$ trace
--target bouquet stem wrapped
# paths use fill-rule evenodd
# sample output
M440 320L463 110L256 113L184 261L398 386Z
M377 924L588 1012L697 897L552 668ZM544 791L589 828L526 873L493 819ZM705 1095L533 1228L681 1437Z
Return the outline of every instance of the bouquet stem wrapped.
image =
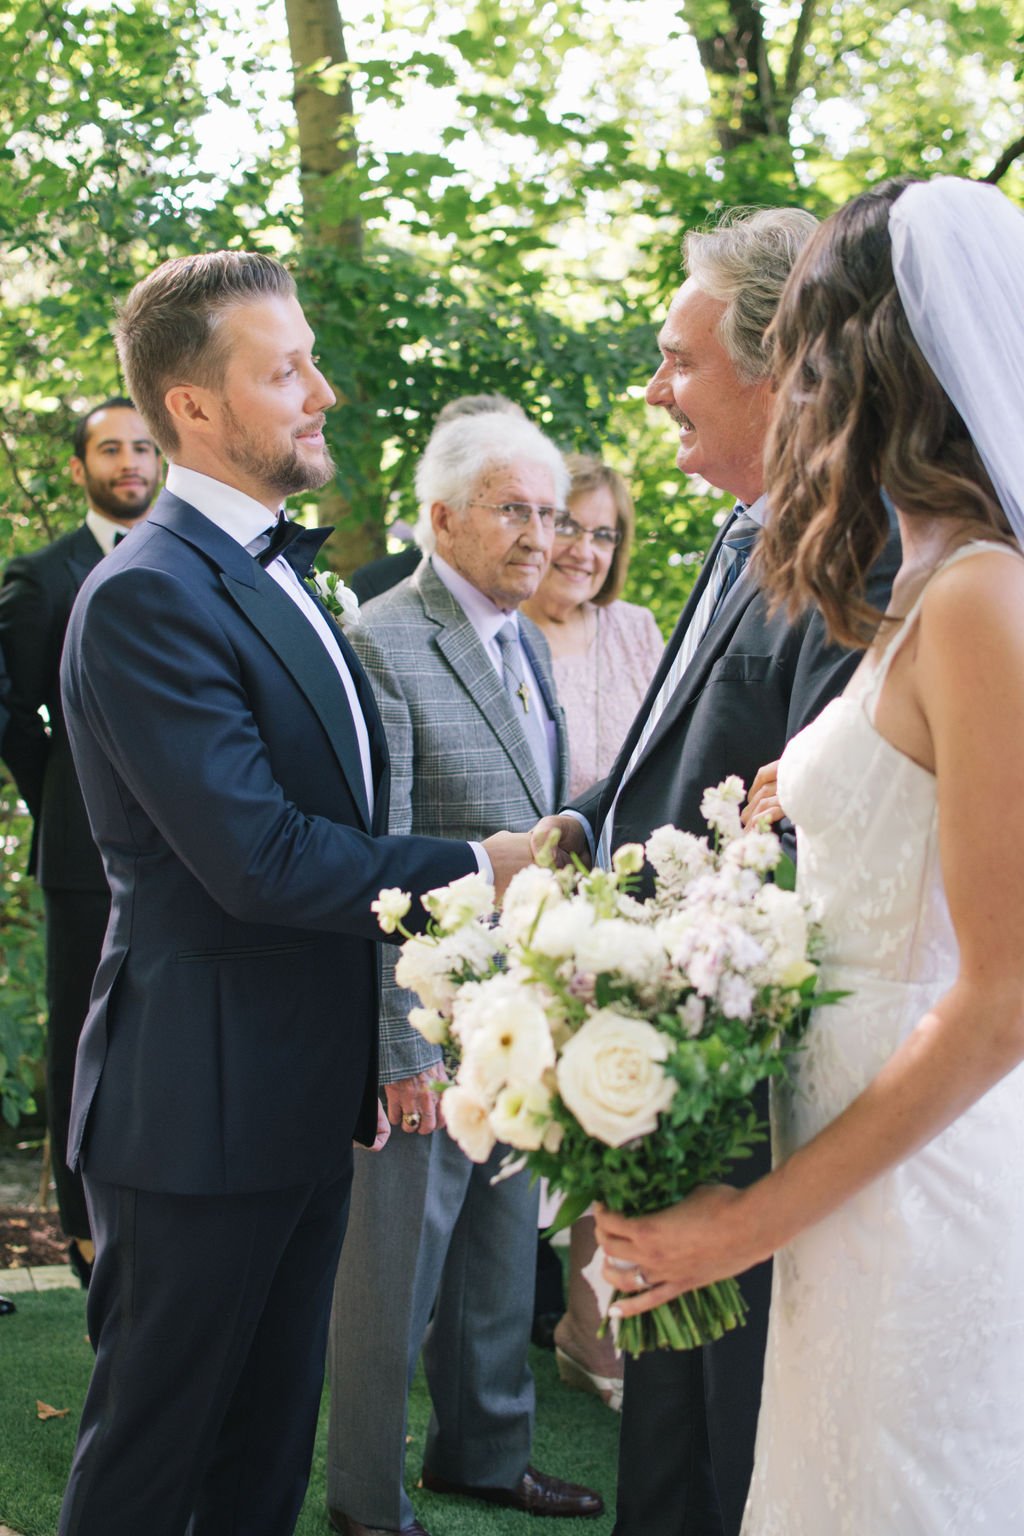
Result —
M733 777L706 794L702 806L714 841L664 826L644 844L619 848L611 872L529 867L513 879L495 924L492 890L480 876L469 876L422 898L432 920L426 937L406 936L395 977L422 999L409 1021L445 1050L456 1077L443 1098L447 1129L470 1159L484 1161L499 1141L511 1147L508 1172L527 1166L565 1196L555 1226L567 1226L595 1200L625 1214L646 1214L675 1203L700 1185L719 1180L766 1134L750 1104L757 1083L785 1072L813 1004L832 999L818 996L814 925L792 887L792 869L769 830L740 828L743 783ZM744 1321L746 1307L736 1280L725 1280L618 1323L617 1344L631 1355L652 1348L685 1349L715 1340ZM400 931L411 900L393 890L374 903L382 928ZM644 879L648 899L635 899Z

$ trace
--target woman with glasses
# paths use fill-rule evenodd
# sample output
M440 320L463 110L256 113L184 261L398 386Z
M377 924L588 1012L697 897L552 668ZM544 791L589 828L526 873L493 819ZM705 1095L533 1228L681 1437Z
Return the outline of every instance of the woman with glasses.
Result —
M635 521L632 499L624 478L595 456L568 455L566 460L571 476L567 515L557 519L550 565L535 594L520 609L542 630L550 646L558 696L565 713L570 753L570 794L572 798L608 773L660 660L664 643L650 610L618 598L626 579ZM559 1373L566 1383L597 1394L617 1411L622 1404L622 1363L608 1337L598 1340L596 1332L600 1318L596 1298L582 1272L595 1254L594 1218L585 1214L570 1230L569 1306L553 1332Z
M664 643L650 610L619 599L626 580L635 521L632 499L624 478L595 456L568 455L566 461L572 477L566 516L556 520L554 545L548 570L534 595L520 609L542 630L550 645L558 694L566 716L571 758L570 794L573 798L608 773L660 660Z

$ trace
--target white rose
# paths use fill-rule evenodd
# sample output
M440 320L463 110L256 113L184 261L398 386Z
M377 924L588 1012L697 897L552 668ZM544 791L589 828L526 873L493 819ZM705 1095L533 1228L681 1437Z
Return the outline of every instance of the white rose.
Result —
M377 899L371 902L371 909L377 916L378 924L384 933L393 933L411 909L411 895L398 888L387 888L380 891Z
M471 1162L482 1163L488 1159L496 1144L496 1138L490 1123L488 1105L468 1087L459 1082L447 1089L443 1096L444 1121L448 1132Z
M540 1083L521 1084L513 1083L503 1088L497 1096L490 1118L492 1127L499 1141L523 1151L534 1150L544 1145L545 1135L551 1123L551 1097Z
M608 1007L593 1015L567 1044L557 1065L557 1081L561 1097L587 1134L611 1146L620 1146L655 1130L658 1115L671 1104L676 1086L659 1065L668 1057L669 1044L663 1035L645 1020L632 1019Z
M499 996L488 1000L468 1036L462 1028L461 1014L458 1019L464 1046L462 1073L483 1095L492 1096L511 1081L525 1084L538 1081L546 1069L555 1063L555 1050L546 1016L542 1008L525 993L517 998Z

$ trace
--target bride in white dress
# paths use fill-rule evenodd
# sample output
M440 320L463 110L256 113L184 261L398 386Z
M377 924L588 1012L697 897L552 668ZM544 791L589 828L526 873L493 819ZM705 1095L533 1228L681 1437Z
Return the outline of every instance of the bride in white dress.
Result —
M751 788L751 813L789 814L798 826L798 885L818 904L826 941L821 981L851 995L815 1014L792 1082L773 1105L774 1172L746 1190L715 1186L652 1218L599 1217L599 1234L629 1313L777 1255L756 1462L742 1536L1005 1536L1024 1531L1024 1067L1024 558L1024 217L993 187L941 178L928 184L887 183L832 216L808 245L783 296L775 331L779 407L767 459L772 520L762 542L762 580L788 605L818 602L836 639L856 644L870 620L855 594L884 534L876 488L884 484L897 507L905 556L890 610L846 694L790 743L777 769L770 764Z

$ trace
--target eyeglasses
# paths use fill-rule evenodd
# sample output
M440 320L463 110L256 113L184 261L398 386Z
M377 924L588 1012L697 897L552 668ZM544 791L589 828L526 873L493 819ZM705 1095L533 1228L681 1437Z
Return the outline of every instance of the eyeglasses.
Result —
M507 527L525 528L535 514L545 531L556 528L565 515L564 509L546 505L534 505L523 502L511 502L499 504L477 501L470 504L493 510L498 513L501 521Z
M590 537L596 546L603 548L615 548L621 543L623 535L621 530L607 526L600 526L592 529L583 527L567 514L563 514L555 521L555 536L563 540L576 541L586 536Z

